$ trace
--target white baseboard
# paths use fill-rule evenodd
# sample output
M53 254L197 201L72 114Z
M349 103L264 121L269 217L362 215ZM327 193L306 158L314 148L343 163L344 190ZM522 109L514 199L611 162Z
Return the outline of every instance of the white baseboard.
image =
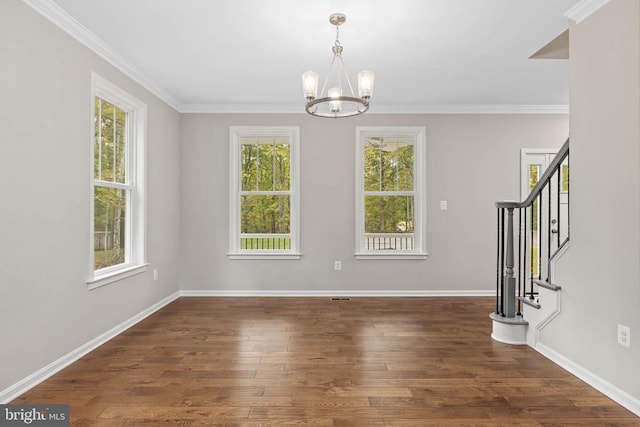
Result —
M168 304L175 300L180 296L179 292L174 293L136 315L74 350L65 355L20 381L4 390L0 391L0 403L5 404L13 400L30 389L52 376L79 359L83 356L116 336L142 320Z
M188 297L459 297L466 296L495 297L495 291L479 290L402 290L390 291L386 290L376 291L357 291L341 290L337 291L321 290L312 290L308 291L298 290L280 290L276 291L262 290L181 290L179 296Z
M538 352L591 386L635 414L640 416L640 401L617 387L592 373L586 369L539 342L535 348Z

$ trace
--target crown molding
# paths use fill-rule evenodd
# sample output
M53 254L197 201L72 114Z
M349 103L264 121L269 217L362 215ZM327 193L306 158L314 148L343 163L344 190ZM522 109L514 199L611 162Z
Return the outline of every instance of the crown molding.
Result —
M410 105L372 105L367 114L569 114L569 105ZM302 102L301 104L185 104L177 111L182 113L245 114L305 114Z
M288 114L305 113L304 108L304 103L302 102L299 104L183 104L179 110L182 113L208 113L231 114Z
M372 106L368 113L401 114L569 114L569 105L474 105L390 105Z
M564 16L578 24L590 16L598 10L603 6L609 2L609 0L582 0L564 14L566 15Z
M92 51L166 103L178 111L182 108L182 103L156 82L143 75L142 72L133 66L102 40L51 0L21 0L26 4L32 8Z

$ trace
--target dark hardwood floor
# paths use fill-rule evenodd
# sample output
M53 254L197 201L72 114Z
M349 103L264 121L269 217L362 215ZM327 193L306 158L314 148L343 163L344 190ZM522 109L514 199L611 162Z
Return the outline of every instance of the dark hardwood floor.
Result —
M113 339L11 403L70 403L72 426L402 426L539 426L640 426L639 418L526 346L508 346L490 339L493 298L356 298L349 301L332 301L327 298L181 298Z

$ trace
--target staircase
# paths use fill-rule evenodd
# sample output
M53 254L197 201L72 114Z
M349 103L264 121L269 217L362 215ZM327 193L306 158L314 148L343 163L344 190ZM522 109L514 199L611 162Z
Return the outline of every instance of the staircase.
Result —
M527 344L533 347L537 344L540 330L559 314L561 307L561 287L553 282L554 264L567 250L569 241L569 140L567 140L525 200L521 202L509 201L496 202L497 214L497 249L496 310L489 315L493 322L492 339L509 344ZM513 233L517 226L517 236Z

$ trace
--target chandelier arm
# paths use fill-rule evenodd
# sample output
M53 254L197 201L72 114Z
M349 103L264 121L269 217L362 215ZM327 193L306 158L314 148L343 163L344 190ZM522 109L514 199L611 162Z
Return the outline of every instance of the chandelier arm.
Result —
M326 77L323 84L321 91L319 92L319 96L322 97L326 92L324 91L328 88L327 87L328 82L331 75L331 71L334 66L335 60L336 57L334 55L331 62L327 74L326 72Z
M336 66L336 77L338 85L338 87L340 90L340 96L342 96L343 95L342 90L342 81L341 70L344 74L344 69L341 69L341 64L343 65L342 57L338 55L338 60Z
M351 94L352 98L356 96L351 83L350 80L349 76L348 71L345 66L341 56L339 58L339 63L342 67L342 69L346 78Z

